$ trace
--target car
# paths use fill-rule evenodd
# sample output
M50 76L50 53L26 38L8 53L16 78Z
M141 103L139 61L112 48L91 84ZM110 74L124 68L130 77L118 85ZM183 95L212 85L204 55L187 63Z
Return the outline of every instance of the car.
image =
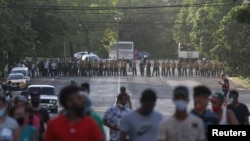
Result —
M23 90L27 89L28 83L27 84L27 79L25 77L22 73L12 73L8 75L6 82L6 84L11 84L10 86L11 90L15 91L16 90Z
M98 62L101 61L101 58L98 56L94 54L87 54L82 56L82 61L88 61L97 60Z
M146 51L139 51L138 54L138 59L143 59L144 58L149 59L150 58L150 54Z
M80 51L82 52L78 52L74 54L74 58L78 59L78 60L82 58L83 55L90 54L94 54L92 53L88 53L88 51Z
M11 71L10 73L22 73L24 76L26 80L27 78L27 84L30 85L31 84L31 80L29 72L29 69L26 67L14 67Z
M40 98L41 102L40 101L40 106L48 110L49 112L54 113L58 113L58 104L59 106L58 101L58 96L57 96L55 91L55 87L51 85L32 85L28 86L28 88L27 93L30 94L33 92L38 92L40 94ZM29 102L30 100L30 95L29 97Z

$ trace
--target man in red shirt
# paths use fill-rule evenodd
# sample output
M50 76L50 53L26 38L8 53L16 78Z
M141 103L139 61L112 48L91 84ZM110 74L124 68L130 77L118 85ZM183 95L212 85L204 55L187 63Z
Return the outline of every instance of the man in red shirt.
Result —
M48 124L45 137L45 141L103 141L105 140L101 131L96 122L89 116L87 116L82 114L84 109L83 101L79 93L80 89L79 87L75 86L69 86L62 89L59 95L59 99L60 103L64 108L66 112L51 120Z

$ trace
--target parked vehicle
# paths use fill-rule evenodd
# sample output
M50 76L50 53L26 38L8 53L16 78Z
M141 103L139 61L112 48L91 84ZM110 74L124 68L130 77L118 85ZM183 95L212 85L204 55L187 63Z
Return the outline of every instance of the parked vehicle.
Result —
M100 57L94 54L87 54L82 56L82 61L90 61L95 60L99 61L102 59Z
M30 85L28 88L28 94L33 93L31 92L36 92L40 93L40 98L41 102L40 105L44 108L53 113L58 113L58 98L55 91L55 87L51 85ZM29 97L29 102L30 100L30 95Z
M139 51L138 54L138 59L140 60L145 58L148 59L150 58L150 54L146 51Z
M27 80L22 73L12 73L8 75L6 82L6 84L10 84L7 86L10 87L11 90L23 90L27 89L28 84Z
M27 84L30 85L31 84L31 80L29 70L27 67L16 67L12 69L11 72L12 73L22 73L24 76L26 80L27 78Z
M88 53L88 51L80 51L82 52L78 52L74 54L74 58L79 59L81 59L83 55L90 54L94 54L92 53Z

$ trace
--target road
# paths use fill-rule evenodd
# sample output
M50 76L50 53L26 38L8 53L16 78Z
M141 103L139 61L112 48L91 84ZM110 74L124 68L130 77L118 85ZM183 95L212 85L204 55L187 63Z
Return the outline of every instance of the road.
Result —
M219 78L190 78L168 77L143 77L137 76L133 77L131 72L129 72L127 77L75 77L77 83L80 84L84 82L89 82L91 89L91 93L90 95L93 101L94 109L96 111L102 116L107 109L114 104L118 91L120 86L126 86L128 92L131 96L132 101L132 105L134 109L140 107L139 98L143 90L148 89L146 88L151 88L157 92L158 98L157 104L155 109L160 112L165 116L169 116L173 114L174 110L174 106L172 102L172 92L175 86L184 85L188 87L190 91L190 102L188 108L189 110L193 107L192 90L193 87L201 84L209 86L213 92L217 91L221 91L220 85L218 84ZM72 78L66 77L62 77L58 78L36 78L32 80L32 84L47 84L54 85L58 94L61 88L65 86L70 84L70 79ZM231 89L236 89L240 92L239 100L244 103L250 108L250 101L249 90L236 85L231 83Z

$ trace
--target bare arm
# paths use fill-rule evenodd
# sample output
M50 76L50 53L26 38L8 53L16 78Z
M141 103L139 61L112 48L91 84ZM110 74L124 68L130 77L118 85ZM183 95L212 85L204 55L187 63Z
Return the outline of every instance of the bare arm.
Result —
M103 121L104 125L105 125L111 129L118 131L120 129L117 127L115 127L110 124L107 119L104 119Z
M228 122L232 125L239 125L239 123L236 117L235 118L235 114L230 110L227 110L227 114Z
M126 141L126 138L128 134L127 132L122 131L120 134L120 141Z

